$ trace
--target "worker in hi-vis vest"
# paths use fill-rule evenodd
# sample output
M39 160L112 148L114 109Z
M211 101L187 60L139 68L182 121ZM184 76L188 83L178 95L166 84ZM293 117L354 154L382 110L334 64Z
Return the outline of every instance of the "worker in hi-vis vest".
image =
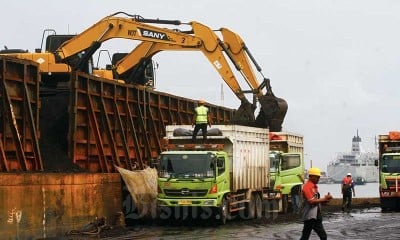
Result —
M193 122L192 126L194 126L193 134L192 137L192 141L195 141L197 135L200 129L202 130L203 140L207 139L207 126L208 124L210 128L211 126L211 120L208 114L209 110L205 105L205 101L201 99L201 100L198 101L199 106L195 108L195 113L193 118Z

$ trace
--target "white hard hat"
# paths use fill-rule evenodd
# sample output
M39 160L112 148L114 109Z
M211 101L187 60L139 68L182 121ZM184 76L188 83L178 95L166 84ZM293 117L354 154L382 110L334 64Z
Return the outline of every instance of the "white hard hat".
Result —
M347 173L347 176L351 176L351 173Z

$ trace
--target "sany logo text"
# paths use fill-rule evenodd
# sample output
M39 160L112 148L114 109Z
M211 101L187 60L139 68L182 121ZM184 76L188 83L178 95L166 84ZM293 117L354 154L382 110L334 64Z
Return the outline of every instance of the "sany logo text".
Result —
M145 37L149 38L162 40L169 41L169 40L168 36L164 33L150 30L146 29L138 28L138 30L139 34L143 37Z

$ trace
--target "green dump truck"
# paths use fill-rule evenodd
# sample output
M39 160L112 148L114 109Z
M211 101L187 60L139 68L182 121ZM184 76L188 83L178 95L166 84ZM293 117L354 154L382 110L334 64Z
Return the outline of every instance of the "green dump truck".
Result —
M214 125L210 131L206 141L199 138L193 143L191 139L191 125L176 125L166 127L166 150L160 154L158 161L158 187L157 204L160 219L168 219L182 217L192 217L206 219L225 224L227 219L239 217L245 219L261 217L266 209L264 205L266 200L278 194L270 188L269 133L268 129L234 125ZM186 136L182 136L182 132L187 132ZM178 135L176 130L181 131Z
M302 202L302 196L301 191L304 180L304 151L303 136L299 134L287 132L270 132L270 153L271 185L275 191L281 192L281 199L278 211L286 213L291 206L293 212L299 213Z
M379 135L378 141L379 153L379 157L375 164L375 165L379 166L379 187L381 207L382 211L387 211L391 210L400 211L400 132L393 131L388 134L383 135Z

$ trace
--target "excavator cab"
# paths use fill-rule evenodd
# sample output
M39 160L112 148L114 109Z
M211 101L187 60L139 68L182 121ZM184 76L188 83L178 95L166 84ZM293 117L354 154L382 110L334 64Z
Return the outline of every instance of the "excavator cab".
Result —
M142 59L140 62L130 69L122 74L118 75L116 71L113 71L113 78L115 79L119 79L124 81L127 83L131 83L154 87L155 78L153 62L152 58L145 58L147 59ZM112 66L114 66L128 54L129 53L114 53L112 57Z
M69 40L75 36L76 35L57 35L53 34L55 35L48 35L46 39L45 51L50 52L55 52L58 48L60 46L65 42Z

